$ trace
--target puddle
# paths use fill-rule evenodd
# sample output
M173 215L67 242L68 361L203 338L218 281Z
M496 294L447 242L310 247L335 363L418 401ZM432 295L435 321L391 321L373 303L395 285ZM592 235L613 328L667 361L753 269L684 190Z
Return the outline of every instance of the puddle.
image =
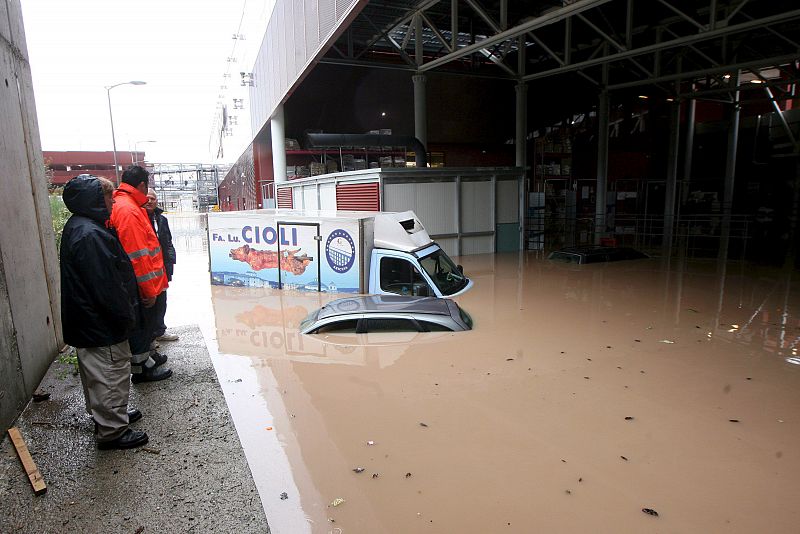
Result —
M306 314L337 295L209 286L204 244L191 236L180 255L170 295L167 324L199 323L202 328L257 484L273 532L629 532L748 532L793 532L800 515L791 504L798 495L799 457L793 452L800 435L800 420L792 415L800 399L800 369L797 347L800 336L800 295L790 277L778 271L700 261L666 267L656 260L582 266L555 265L528 255L469 256L460 259L476 287L457 299L476 321L473 332L427 334L300 336L296 327ZM641 510L657 510L658 518Z

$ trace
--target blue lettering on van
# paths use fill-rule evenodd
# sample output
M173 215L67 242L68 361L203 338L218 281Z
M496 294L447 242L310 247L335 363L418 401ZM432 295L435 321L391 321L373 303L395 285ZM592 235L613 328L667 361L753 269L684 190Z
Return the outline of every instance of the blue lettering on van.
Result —
M276 243L278 239L278 233L275 228L268 226L262 228L258 226L245 226L242 230L242 239L248 244L253 243L258 244L263 243L268 245L272 245ZM281 232L281 244L297 246L297 233L296 229L292 229L291 238L291 243L285 239L284 230L282 227Z

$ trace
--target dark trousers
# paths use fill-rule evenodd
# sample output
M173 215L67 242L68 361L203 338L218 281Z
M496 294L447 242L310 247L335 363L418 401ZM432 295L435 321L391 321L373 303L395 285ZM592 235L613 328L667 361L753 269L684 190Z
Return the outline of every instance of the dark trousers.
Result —
M140 318L136 328L131 334L130 339L130 348L133 356L131 362L132 365L139 365L144 363L149 357L151 344L155 337L155 327L158 316L159 298L162 302L162 306L165 306L166 296L163 291L156 299L156 304L149 308L144 307L140 301Z
M155 316L153 324L154 338L165 334L166 327L164 320L167 307L167 291L165 290L159 295L153 308Z

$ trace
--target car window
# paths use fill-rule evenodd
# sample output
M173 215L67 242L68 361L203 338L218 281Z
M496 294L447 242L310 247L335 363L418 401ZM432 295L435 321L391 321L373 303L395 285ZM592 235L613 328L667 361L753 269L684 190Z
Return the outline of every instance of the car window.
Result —
M366 320L366 332L370 333L387 332L417 332L419 331L416 325L412 320L399 318L371 318Z
M430 332L441 332L445 331L448 332L452 331L452 329L444 325L427 321L418 321L418 322L422 327L426 329Z
M386 257L380 259L380 284L383 291L403 295L431 295L428 284L418 270L408 261L402 258Z
M357 319L349 319L347 320L335 321L319 327L319 328L312 332L320 334L329 333L356 333L358 321Z

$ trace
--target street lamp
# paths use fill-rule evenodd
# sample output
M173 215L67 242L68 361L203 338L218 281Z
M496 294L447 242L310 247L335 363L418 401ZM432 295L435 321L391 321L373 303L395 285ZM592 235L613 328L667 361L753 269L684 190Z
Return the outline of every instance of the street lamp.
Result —
M116 87L129 84L132 85L144 85L147 83L143 81L128 81L109 86L105 86L107 93L109 112L112 135L112 140L115 174L117 187L120 183L120 180L117 159L117 155L112 111L110 95L110 90Z
M134 165L138 164L138 144L143 143L157 143L157 141L155 140L139 140L141 141L136 141L134 144Z

